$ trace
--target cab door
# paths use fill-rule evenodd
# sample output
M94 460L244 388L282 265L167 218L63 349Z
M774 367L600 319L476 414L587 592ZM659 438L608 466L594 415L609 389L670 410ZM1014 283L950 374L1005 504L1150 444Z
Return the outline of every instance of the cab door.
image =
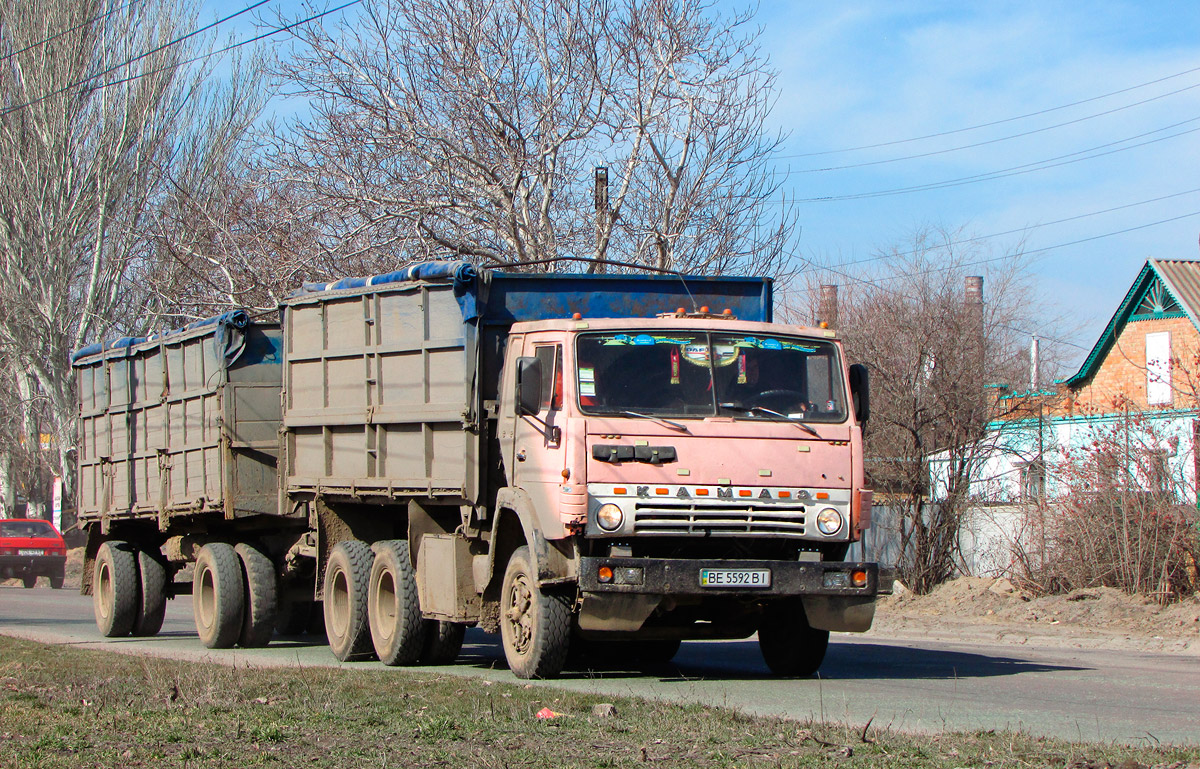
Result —
M517 415L515 421L512 473L513 484L528 493L544 523L548 524L557 518L560 485L564 482L562 473L566 465L563 435L564 428L563 405L563 348L561 338L526 335L520 355L536 358L540 363L542 397L537 414Z

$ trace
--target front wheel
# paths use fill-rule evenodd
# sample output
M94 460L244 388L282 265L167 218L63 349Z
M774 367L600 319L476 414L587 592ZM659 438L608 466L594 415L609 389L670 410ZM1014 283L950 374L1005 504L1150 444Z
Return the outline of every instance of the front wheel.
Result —
M801 602L785 602L768 605L765 609L758 632L760 649L768 667L775 675L783 677L807 677L813 675L822 663L828 647L829 631L813 628L809 624Z
M525 679L554 677L563 669L569 648L570 630L570 604L565 596L544 593L538 585L527 546L515 550L509 560L502 584L500 628L505 656L511 670L518 678Z

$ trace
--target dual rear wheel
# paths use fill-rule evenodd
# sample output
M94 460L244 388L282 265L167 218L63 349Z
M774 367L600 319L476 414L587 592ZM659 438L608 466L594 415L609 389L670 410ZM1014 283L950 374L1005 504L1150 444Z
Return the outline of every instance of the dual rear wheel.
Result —
M194 618L198 634L207 648L227 648L237 644L246 647L266 646L274 630L277 587L274 567L269 558L258 549L243 543L235 547L224 543L211 543L202 547L197 557L193 587ZM168 571L161 554L137 547L129 542L110 540L101 544L96 555L93 577L93 605L98 628L105 637L152 636L160 631L165 615Z
M462 648L465 625L422 618L408 541L387 539L370 546L358 540L347 540L338 543L330 552L324 577L324 618L330 648L336 658L343 661L377 658L386 665L447 664L455 660Z
M166 568L160 556L138 548L126 541L110 540L101 544L97 552L93 574L93 600L95 617L98 629L105 637L119 637L128 635L143 636L154 636L161 628L165 612L166 590Z
M262 647L269 643L275 628L278 591L274 565L262 551L246 543L233 546L226 543L210 543L201 548L196 559L193 583L193 605L195 625L201 640L207 648L230 648L236 644L245 648Z

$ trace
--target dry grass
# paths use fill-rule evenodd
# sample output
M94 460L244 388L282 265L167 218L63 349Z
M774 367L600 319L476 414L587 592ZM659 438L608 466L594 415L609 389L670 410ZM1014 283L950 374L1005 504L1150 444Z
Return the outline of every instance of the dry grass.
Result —
M758 718L727 710L626 699L613 700L615 716L591 715L599 697L431 674L317 669L233 669L217 665L145 659L41 645L0 637L0 766L76 767L87 766L303 766L530 767L789 767L808 766L863 767L1200 767L1196 749L1154 749L1059 742L1012 733L988 732L916 737L864 727ZM565 716L541 721L534 715L545 706Z

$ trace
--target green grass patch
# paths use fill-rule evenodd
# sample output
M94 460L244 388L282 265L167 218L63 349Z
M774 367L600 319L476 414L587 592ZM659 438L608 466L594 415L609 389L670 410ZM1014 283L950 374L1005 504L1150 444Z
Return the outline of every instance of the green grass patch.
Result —
M243 669L211 664L140 658L30 643L0 636L0 767L152 766L157 767L521 767L865 767L987 767L1059 767L1078 769L1200 766L1200 756L1194 748L1151 748L1069 743L1004 731L915 736L869 727L752 717L732 710L581 694L418 671L351 671L332 669ZM593 716L592 707L604 701L615 705L615 716ZM534 714L546 707L565 716L541 721Z

